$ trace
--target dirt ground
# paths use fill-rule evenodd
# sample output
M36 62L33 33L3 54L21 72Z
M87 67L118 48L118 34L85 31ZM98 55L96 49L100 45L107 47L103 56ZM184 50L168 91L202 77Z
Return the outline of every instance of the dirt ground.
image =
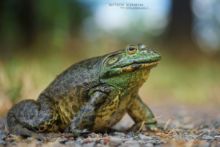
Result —
M168 106L166 104L162 105L155 105L151 107L156 116L158 120L159 131L155 132L147 132L135 133L131 132L127 133L120 132L116 132L101 134L92 133L88 134L75 138L70 134L44 134L44 139L38 139L30 137L26 138L21 138L21 137L12 135L8 133L5 124L5 119L3 118L0 119L0 146L22 146L20 147L29 146L82 146L87 147L100 146L116 146L125 147L129 146L134 147L148 146L146 147L157 146L181 146L194 147L200 146L205 147L216 146L220 146L220 115L217 107L208 106L206 107L196 107L192 106L176 105ZM120 123L115 126L116 130L117 129L123 130L132 125L132 120L126 115Z

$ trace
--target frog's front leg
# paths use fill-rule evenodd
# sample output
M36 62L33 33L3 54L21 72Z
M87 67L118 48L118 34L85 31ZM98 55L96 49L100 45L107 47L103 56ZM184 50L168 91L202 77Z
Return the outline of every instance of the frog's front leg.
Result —
M52 107L54 106L53 102L48 98L43 96L38 99L38 101L30 100L25 100L15 105L9 112L7 118L7 122L10 133L11 133L24 136L31 136L36 135L36 132L43 132L48 131L48 129L56 125L52 124L57 120L56 112L52 112L54 111Z
M128 110L127 111L128 113L134 121L136 123L128 130L136 131L140 131L144 129L144 128L148 129L152 131L156 131L157 129L157 122L152 112L149 107L145 104L144 103L138 95L136 97L131 100L131 105L128 106Z
M100 86L90 90L89 95L90 99L77 113L71 122L70 129L69 127L70 131L71 132L75 135L79 135L85 131L86 130L93 130L94 123L96 118L96 110L98 110L107 99L112 99L110 98L115 96L116 94L113 87L105 86Z

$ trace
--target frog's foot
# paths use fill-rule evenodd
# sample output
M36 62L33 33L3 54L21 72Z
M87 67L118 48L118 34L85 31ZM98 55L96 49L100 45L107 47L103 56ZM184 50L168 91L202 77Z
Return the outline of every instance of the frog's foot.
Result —
M143 122L137 123L133 125L129 130L128 128L129 133L130 131L134 132L138 132L151 131L153 132L158 131L158 127L157 127L156 123L152 123L148 124L144 121Z
M148 124L147 127L148 130L155 132L159 130L156 124Z

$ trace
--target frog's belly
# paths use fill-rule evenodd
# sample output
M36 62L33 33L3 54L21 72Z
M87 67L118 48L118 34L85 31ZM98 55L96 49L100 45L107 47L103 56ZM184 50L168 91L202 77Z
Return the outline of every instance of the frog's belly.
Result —
M94 131L98 131L110 128L118 122L120 121L120 119L124 116L125 112L125 110L119 109L119 97L117 97L112 100L112 101L104 103L97 111L96 113L96 117L94 123L93 129Z

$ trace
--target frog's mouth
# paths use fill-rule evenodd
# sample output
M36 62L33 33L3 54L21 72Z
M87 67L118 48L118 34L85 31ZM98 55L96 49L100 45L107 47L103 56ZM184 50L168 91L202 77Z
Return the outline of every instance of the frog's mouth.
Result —
M148 69L155 67L159 62L160 61L155 61L153 62L144 62L134 63L122 66L121 67L122 72L131 72L137 70L143 69L147 69L150 68Z
M155 61L147 62L134 62L130 64L119 66L115 67L110 70L106 72L102 75L103 78L108 77L108 78L110 77L124 73L127 73L136 71L146 69L150 69L156 66L159 62L159 60Z

